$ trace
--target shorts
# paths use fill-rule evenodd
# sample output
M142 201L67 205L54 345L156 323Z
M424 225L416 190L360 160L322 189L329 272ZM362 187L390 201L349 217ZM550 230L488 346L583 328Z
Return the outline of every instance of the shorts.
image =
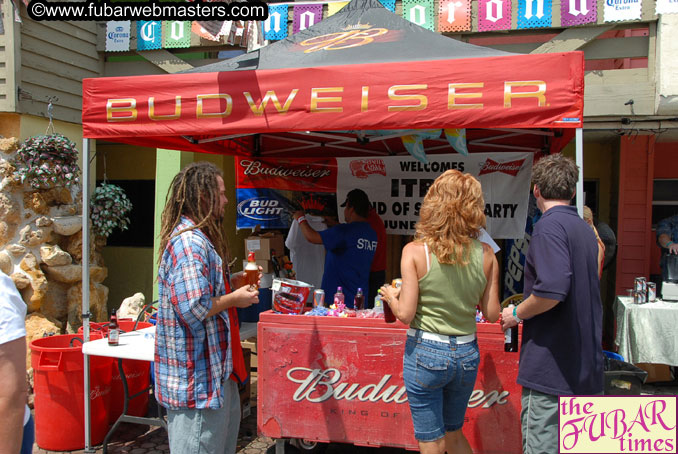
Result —
M418 441L427 442L434 441L444 437L445 433L455 431L462 428L469 399L473 390L478 370L480 359L477 340L457 345L457 337L451 335L447 342L422 339L422 330L415 330L415 336L408 335L405 349L403 375L413 422L415 437Z
M558 416L558 408L559 403L557 395L546 394L529 388L523 388L521 400L522 407L521 412L521 417L523 452L526 454L551 454L559 452L558 447L559 440L558 435L558 429L559 425Z

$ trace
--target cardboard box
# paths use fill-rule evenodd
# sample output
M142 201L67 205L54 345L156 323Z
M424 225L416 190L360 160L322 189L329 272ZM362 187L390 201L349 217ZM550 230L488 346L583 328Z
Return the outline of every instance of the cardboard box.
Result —
M241 419L248 417L251 413L251 406L250 402L251 396L251 375L250 378L244 385L238 385L239 392L240 396L241 410ZM250 350L243 348L243 354L245 361L246 369L249 376L250 374L250 360L251 354Z
M638 363L634 365L648 372L648 375L645 383L661 382L672 381L674 377L670 370L670 366L664 364L642 363Z
M284 236L280 233L266 233L264 234L251 236L245 239L245 250L255 252L255 260L271 260L271 249L275 250L275 254L279 257L285 255L284 248Z
M252 405L256 406L257 392L258 376L258 372L256 371L252 371L250 376L251 388L251 399Z
M250 352L250 367L253 372L257 370L257 338L258 337L254 336L240 342L243 349L248 349Z
M272 264L270 260L257 260L255 261L257 265L262 267L262 273L266 274L271 273L273 269ZM243 260L243 270L244 270L247 263L247 260Z

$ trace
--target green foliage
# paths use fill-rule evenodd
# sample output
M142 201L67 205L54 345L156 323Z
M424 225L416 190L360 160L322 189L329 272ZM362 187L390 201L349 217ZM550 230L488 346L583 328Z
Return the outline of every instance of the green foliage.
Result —
M25 140L18 149L15 165L22 181L29 184L32 189L48 189L56 187L69 187L79 184L80 169L77 163L78 153L75 144L63 135L54 133L54 134L34 136Z
M108 237L114 229L127 230L130 221L128 216L132 208L132 204L122 188L118 186L104 183L97 187L94 192L90 205L90 218L92 222L92 231L94 235Z

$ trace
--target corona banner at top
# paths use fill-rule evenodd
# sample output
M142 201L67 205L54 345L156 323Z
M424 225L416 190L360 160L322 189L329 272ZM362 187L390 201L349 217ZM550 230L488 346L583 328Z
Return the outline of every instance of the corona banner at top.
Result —
M583 126L584 57L582 52L520 55L464 43L425 29L387 10L376 0L353 0L339 12L301 32L247 54L176 74L86 79L83 83L83 127L85 136L154 147L248 156L277 151L270 140L264 148L256 134L269 135L288 132L393 129L480 128L573 128ZM313 150L315 156L326 156L337 150L319 147Z

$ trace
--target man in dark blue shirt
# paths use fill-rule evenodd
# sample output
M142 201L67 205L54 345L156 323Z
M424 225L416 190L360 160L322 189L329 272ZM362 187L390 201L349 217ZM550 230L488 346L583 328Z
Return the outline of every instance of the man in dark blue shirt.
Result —
M315 231L306 220L302 211L295 212L293 216L298 222L304 236L310 243L323 244L326 250L325 263L322 284L329 305L338 287L342 287L347 307L353 308L355 294L360 287L366 295L368 291L370 270L377 246L377 235L367 221L370 205L368 197L364 191L355 189L347 194L346 201L341 205L344 209L344 216L346 223L336 225L320 232Z
M517 382L523 386L521 419L523 436L523 450L525 454L551 454L559 452L558 441L558 395L589 395L602 394L604 386L602 340L602 313L597 264L597 242L594 232L569 203L575 193L579 169L572 160L557 153L541 159L533 168L534 196L543 215L535 225L527 255L525 269L524 301L516 307L504 309L502 313L502 328L507 329L524 320L524 325Z

